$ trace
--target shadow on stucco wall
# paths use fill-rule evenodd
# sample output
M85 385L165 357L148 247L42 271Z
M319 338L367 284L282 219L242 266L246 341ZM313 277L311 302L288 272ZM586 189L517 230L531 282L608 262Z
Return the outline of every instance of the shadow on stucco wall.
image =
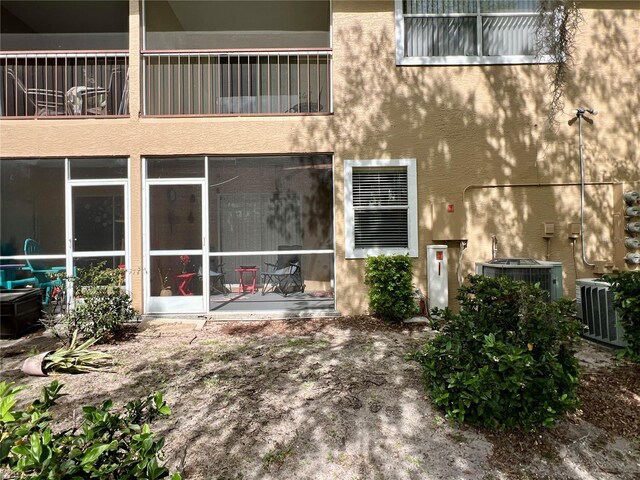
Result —
M329 128L305 121L293 135L300 148L315 142L332 145L335 153L336 199L337 276L350 279L343 284L356 287L362 284L364 267L361 261L344 261L344 234L342 173L344 159L417 158L420 258L417 262L417 284L424 288L424 245L433 243L431 206L451 202L463 209L469 246L459 277L472 272L474 263L491 257L491 235L499 236L499 256L520 256L544 259L548 249L549 259L564 263L565 295L573 291L574 278L593 276L593 271L582 262L579 241L574 246L567 236L567 224L580 221L580 168L578 156L578 128L567 124L577 106L595 106L600 112L593 125L584 124L585 180L591 184L586 187L585 225L586 255L589 260L613 260L613 183L624 182L626 187L639 185L638 154L640 61L637 46L640 6L617 1L611 10L586 9L578 37L576 59L565 93L565 111L559 115L559 126L554 132L545 125L550 99L546 65L513 65L478 67L396 67L395 62L395 41L392 2L335 2L334 7L334 54L333 87L334 115ZM355 311L366 310L366 292L349 292L348 309ZM449 242L454 267L450 269L450 292L457 286L458 241ZM547 246L542 236L542 222L553 222L557 233ZM507 184L528 184L511 188L495 188ZM544 186L550 183L569 183L558 187Z

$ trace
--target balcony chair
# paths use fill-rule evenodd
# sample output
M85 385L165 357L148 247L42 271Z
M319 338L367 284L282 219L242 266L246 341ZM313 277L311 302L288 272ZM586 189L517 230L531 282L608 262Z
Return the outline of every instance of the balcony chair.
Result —
M8 67L7 72L8 77L13 80L17 88L26 98L28 102L33 108L35 116L63 116L66 114L65 105L65 96L63 92L57 90L33 88L27 88L12 69ZM15 108L17 114L18 108L16 97L16 103ZM24 113L28 115L28 111Z
M114 66L110 75L107 88L93 85L77 85L70 88L65 94L66 99L67 109L70 115L109 115L109 100L114 88L115 80L121 71L119 67ZM128 93L128 71L127 78L123 86L122 84L123 96L120 100L116 114L123 114L123 103L124 95ZM89 83L96 83L91 78Z
M30 259L29 256L40 255L40 250L39 245L34 239L26 238L24 245L24 252L27 265L24 269L31 272L32 277L37 280L36 286L43 290L44 299L42 303L47 304L59 294L62 294L64 290L63 286L64 282L59 278L50 278L65 272L66 267L51 267L47 268L41 260L35 259Z
M210 270L209 274L210 278L210 294L218 293L224 295L228 294L230 290L226 287L225 274L223 267L224 263L217 261L219 260L212 259L210 262Z
M261 273L262 285L262 295L268 292L279 293L285 297L290 293L298 291L303 293L305 288L303 281L300 254L278 254L276 264L265 262L268 271ZM292 246L279 246L277 250L299 250L303 247L297 244Z
M324 107L319 101L322 95L322 86L319 91L318 102L316 102L306 99L306 94L301 95L299 99L300 101L287 110L285 113L301 113L322 112L324 111Z

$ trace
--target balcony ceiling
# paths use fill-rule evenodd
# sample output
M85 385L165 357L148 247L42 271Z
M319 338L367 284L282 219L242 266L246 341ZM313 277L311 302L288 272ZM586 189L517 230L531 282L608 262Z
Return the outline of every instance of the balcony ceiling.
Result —
M239 1L217 0L212 2L176 0L147 1L145 5L147 14L146 22L147 30L154 31L251 31L270 30L293 31L329 31L329 0L289 0L281 1L247 0Z
M100 1L24 1L7 1L3 0L0 9L0 26L2 33L73 33L128 32L128 1L124 0Z

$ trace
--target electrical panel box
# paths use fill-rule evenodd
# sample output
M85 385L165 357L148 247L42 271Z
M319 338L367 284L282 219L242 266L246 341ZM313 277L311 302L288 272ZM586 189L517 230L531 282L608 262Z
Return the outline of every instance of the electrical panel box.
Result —
M580 224L578 223L569 223L568 226L568 238L573 239L575 239L580 238L581 230Z
M446 203L432 205L432 237L434 241L451 241L467 239L466 230L466 217L463 202L448 202Z
M447 253L448 247L445 245L427 245L427 272L428 288L429 308L444 308L448 307L448 257Z
M552 223L547 222L543 223L543 238L551 238L554 236L555 232L555 224L553 223Z

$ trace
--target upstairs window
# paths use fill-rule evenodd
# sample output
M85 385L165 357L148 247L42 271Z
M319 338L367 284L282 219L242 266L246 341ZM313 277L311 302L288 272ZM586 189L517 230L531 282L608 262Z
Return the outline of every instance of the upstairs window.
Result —
M443 65L528 63L547 62L551 59L544 56L538 57L536 37L540 0L395 0L396 14L397 65Z
M417 257L416 177L414 160L371 160L367 161L345 161L345 208L346 254L347 258L363 258L369 255L388 254L408 254Z

